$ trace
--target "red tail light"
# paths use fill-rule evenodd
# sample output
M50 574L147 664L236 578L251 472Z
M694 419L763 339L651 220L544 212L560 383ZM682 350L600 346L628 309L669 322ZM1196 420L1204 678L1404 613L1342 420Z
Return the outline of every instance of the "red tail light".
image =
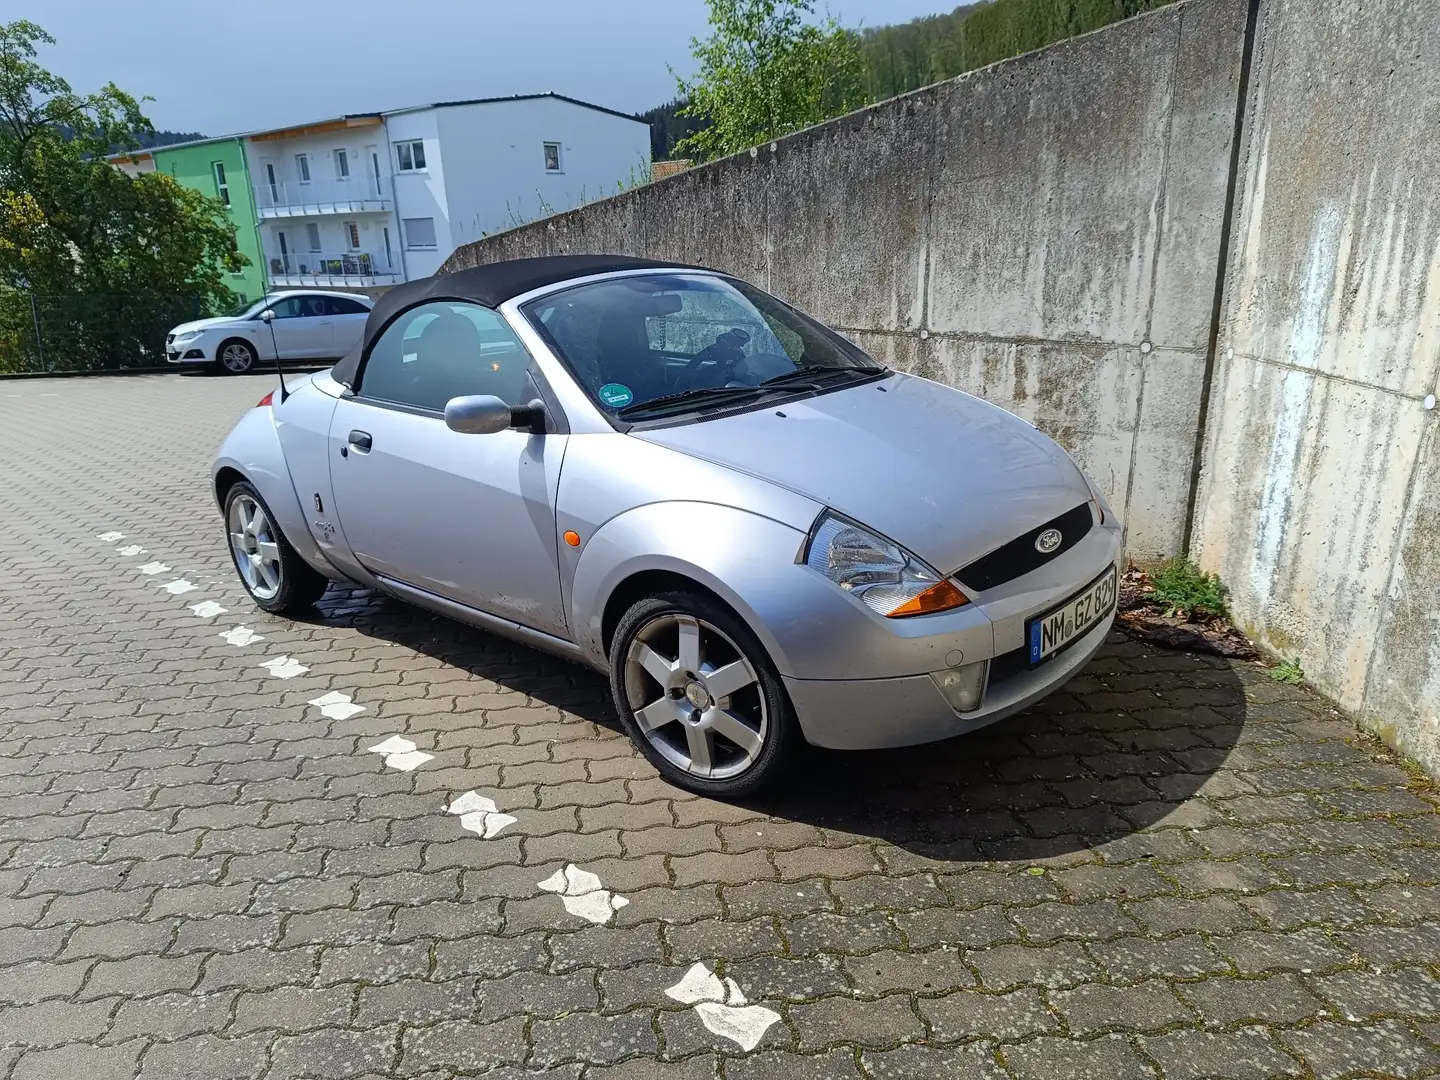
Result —
M269 392L257 403L257 408L271 406L274 393L274 391Z

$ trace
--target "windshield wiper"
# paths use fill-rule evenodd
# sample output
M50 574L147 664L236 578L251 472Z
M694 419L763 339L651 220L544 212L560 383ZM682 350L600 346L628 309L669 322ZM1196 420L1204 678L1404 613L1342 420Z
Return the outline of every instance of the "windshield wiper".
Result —
M879 367L873 368L841 367L818 365L804 365L793 370L762 381L760 387L781 387L794 384L804 385L813 384L816 379L837 374L852 375L871 375L879 373L885 369Z
M656 412L660 413L709 405L727 404L746 400L760 395L763 391L758 387L709 387L692 389L633 404L620 409L616 415L622 419Z

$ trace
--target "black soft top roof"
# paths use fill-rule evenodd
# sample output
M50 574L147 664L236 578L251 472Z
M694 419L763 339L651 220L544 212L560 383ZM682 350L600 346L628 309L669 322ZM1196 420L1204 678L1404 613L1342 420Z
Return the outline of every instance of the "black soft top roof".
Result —
M360 344L336 365L332 373L336 380L347 385L353 385L360 358L387 324L401 311L427 300L459 299L476 302L492 308L529 291L575 278L617 271L648 269L704 269L680 263L657 261L620 255L565 255L502 261L404 283L384 292L369 314Z

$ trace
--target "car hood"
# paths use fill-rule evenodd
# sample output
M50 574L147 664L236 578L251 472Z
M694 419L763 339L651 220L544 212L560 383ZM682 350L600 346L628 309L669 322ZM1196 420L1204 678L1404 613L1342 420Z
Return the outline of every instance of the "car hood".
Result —
M952 573L967 563L1091 498L1089 489L1079 469L1056 443L1016 416L971 395L918 377L898 374L876 382L698 423L631 432L633 436L779 484L836 510L898 542L943 573Z
M212 317L179 324L170 331L171 335L178 335L194 331L229 325L239 321L228 317Z

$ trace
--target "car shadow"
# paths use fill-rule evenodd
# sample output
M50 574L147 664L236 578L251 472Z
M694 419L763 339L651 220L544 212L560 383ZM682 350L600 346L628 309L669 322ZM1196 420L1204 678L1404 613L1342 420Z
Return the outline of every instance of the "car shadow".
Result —
M840 752L804 746L780 791L743 803L779 819L809 823L833 833L878 838L928 860L966 862L978 859L1031 862L1115 843L1186 812L1186 805L1226 762L1247 728L1246 683L1262 678L1257 667L1213 656L1165 650L1115 632L1080 674L1054 694L1014 717L944 742L900 749ZM602 674L365 589L333 587L317 608L321 620L401 645L534 698L583 719L620 733ZM1134 837L1138 855L1152 838Z

